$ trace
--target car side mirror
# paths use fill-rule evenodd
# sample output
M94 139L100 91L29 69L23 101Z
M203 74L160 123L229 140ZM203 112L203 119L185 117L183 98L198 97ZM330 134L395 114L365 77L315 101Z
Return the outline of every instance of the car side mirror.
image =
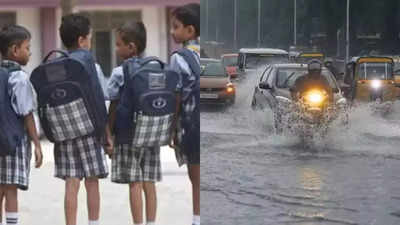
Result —
M260 90L261 89L268 90L272 89L272 88L269 84L265 82L261 82L259 85Z

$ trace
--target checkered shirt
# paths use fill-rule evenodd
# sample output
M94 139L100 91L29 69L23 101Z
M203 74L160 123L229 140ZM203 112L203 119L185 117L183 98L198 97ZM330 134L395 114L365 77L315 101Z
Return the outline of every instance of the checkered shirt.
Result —
M138 114L136 121L136 125L134 134L133 143L132 141L134 147L148 147L168 145L170 141L171 135L171 128L174 118L174 114L171 114L163 116L149 116L141 114Z
M79 99L67 104L55 107L49 107L45 109L45 113L48 120L51 128L52 134L55 140L59 142L67 140L71 140L75 138L90 134L94 131L94 127L90 118L84 102L82 98Z

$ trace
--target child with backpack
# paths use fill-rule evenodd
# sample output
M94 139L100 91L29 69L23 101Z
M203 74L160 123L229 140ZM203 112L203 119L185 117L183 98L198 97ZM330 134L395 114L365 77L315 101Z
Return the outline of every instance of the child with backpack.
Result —
M102 146L102 140L105 132L106 150L109 154L112 147L111 137L106 127L107 114L104 95L99 80L98 73L94 59L92 55L89 51L91 47L91 27L89 19L79 14L70 14L63 17L61 25L59 29L61 39L64 45L67 49L69 53L63 53L67 63L72 60L75 63L60 67L57 62L62 60L62 57L55 60L53 66L43 66L43 71L47 81L57 79L61 80L71 75L77 79L88 75L89 79L82 82L75 82L75 87L80 84L80 87L70 91L70 86L62 86L56 89L50 94L44 94L36 87L40 87L40 82L32 80L37 78L35 70L32 75L31 79L38 93L39 103L39 109L41 109L40 102L45 100L39 98L47 98L51 96L53 103L61 102L70 95L76 95L81 92L79 100L65 105L61 105L43 109L45 114L53 121L59 121L56 119L73 118L67 122L62 121L58 124L50 124L47 126L54 126L54 130L59 130L63 131L75 127L83 127L87 126L89 121L95 124L91 126L92 133L84 133L80 136L68 136L68 132L62 132L51 138L55 140L54 150L55 168L55 177L65 180L65 217L67 225L76 225L78 203L77 198L81 180L84 179L85 186L87 194L87 203L89 225L99 225L100 206L99 179L106 178L109 174L106 159L105 152ZM90 121L86 115L86 120L78 119L77 115L86 111L92 116ZM74 65L83 65L84 71L80 70L82 74L77 74L68 70L74 70ZM37 67L38 73L41 76L41 67ZM55 114L63 111L63 115Z
M33 116L33 112L35 109L34 92L28 77L28 74L21 69L21 66L25 66L28 62L30 57L30 44L31 34L26 28L16 25L11 25L3 28L0 32L0 50L2 57L0 76L0 144L0 192L1 196L5 196L5 216L7 225L18 224L18 210L17 189L23 190L27 190L29 185L30 162L31 158L31 140L33 141L35 148L34 152L35 156L35 167L38 168L42 165L42 152L39 138L36 132L35 123ZM12 135L10 138L6 135ZM1 203L1 212L3 207Z
M160 153L160 146L144 147L138 147L133 144L132 127L130 126L134 120L133 112L122 113L124 108L129 108L124 105L124 99L128 101L134 101L134 97L130 91L129 86L129 78L135 71L140 70L141 57L146 47L146 30L144 24L140 22L131 21L126 23L117 30L116 41L117 55L125 60L122 66L114 68L108 84L108 94L111 101L109 112L109 127L115 132L115 147L112 159L112 182L124 184L129 184L130 204L132 216L135 225L139 225L143 224L143 210L142 189L144 192L146 207L146 225L155 225L157 203L155 182L161 181L162 176L161 172ZM128 73L128 68L124 67L129 61L137 62L137 66ZM123 128L125 125L129 127L125 131ZM129 73L129 75L124 74Z
M172 12L172 26L171 35L176 43L183 44L183 48L179 50L171 56L171 67L177 70L183 75L182 80L183 85L182 104L181 123L183 131L182 140L180 146L181 151L177 151L177 156L178 164L188 163L188 173L192 184L193 210L193 225L200 225L200 115L199 104L200 86L199 82L200 78L200 46L198 40L200 33L200 8L199 4L193 3L179 7Z

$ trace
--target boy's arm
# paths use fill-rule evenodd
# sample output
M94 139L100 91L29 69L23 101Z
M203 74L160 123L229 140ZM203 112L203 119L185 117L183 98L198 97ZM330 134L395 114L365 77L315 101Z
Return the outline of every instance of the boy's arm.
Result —
M113 153L113 148L112 133L116 116L116 108L118 104L119 100L112 100L109 108L108 121L106 127L105 133L106 137L106 143L105 147L106 153L109 155L110 159Z
M33 142L35 147L35 167L38 168L42 165L43 158L41 146L39 138L37 134L36 129L35 122L33 117L33 113L32 112L25 116L24 117L24 123L27 130L29 136Z
M119 103L119 100L112 100L110 104L109 110L108 127L111 135L114 129L114 125L116 117L116 109Z
M106 154L111 158L112 154L113 154L113 150L114 146L111 133L108 122L106 125L105 131L105 135L106 141L104 148L105 147Z

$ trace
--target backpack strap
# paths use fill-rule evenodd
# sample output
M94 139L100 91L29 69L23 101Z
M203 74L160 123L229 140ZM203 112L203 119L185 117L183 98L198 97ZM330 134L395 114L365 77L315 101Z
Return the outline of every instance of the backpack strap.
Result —
M192 51L186 48L182 48L177 51L176 51L172 54L176 54L175 53L183 57L188 64L193 73L197 75L200 75L201 71L198 63Z
M65 57L69 57L69 56L68 52L61 50L53 50L49 52L44 59L42 63L46 63L52 54L53 55L54 53L58 53L64 56Z
M156 57L148 57L144 58L144 59L140 61L140 65L143 66L144 66L152 62L158 62L160 65L162 70L163 68L164 70L165 64L165 63L158 58Z

